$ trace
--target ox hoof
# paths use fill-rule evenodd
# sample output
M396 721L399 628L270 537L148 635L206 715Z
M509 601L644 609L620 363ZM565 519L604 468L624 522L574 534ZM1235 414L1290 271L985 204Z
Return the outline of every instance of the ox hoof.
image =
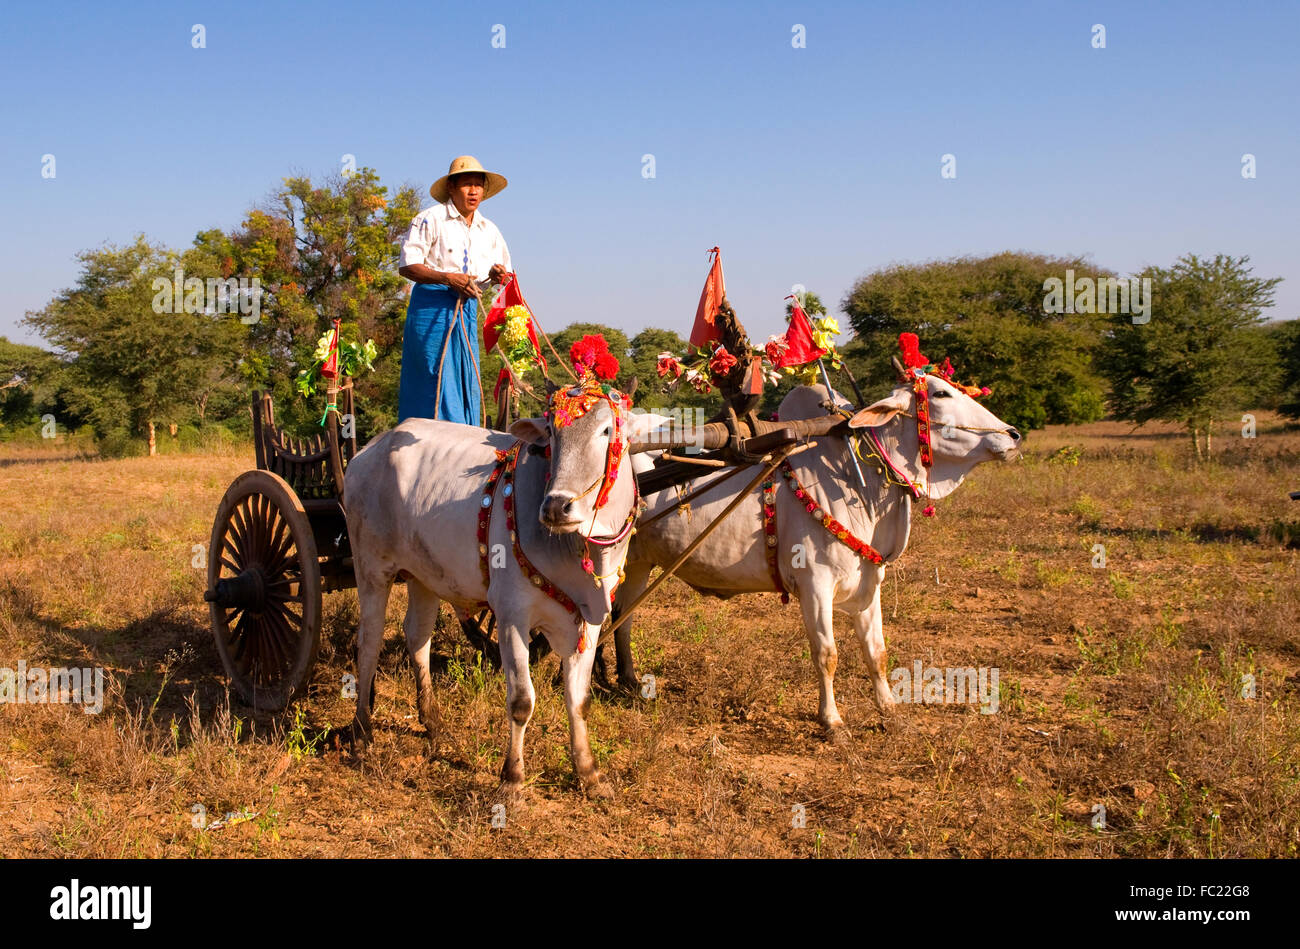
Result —
M886 689L883 695L878 692L871 692L871 701L876 706L876 710L882 715L892 715L897 706L893 696Z
M354 719L348 730L347 738L355 750L359 751L369 746L373 739L373 723Z
M825 731L827 740L831 743L838 746L844 746L850 744L852 740L852 736L850 730L842 721L826 727Z
M516 805L520 803L524 796L524 785L522 781L509 781L503 780L499 785L492 799L493 804Z
M635 678L631 678L620 676L617 680L618 688L623 691L635 695L640 695L643 686L640 680Z
M589 798L607 800L614 796L613 787L598 773L592 777L580 779L581 784L584 795Z

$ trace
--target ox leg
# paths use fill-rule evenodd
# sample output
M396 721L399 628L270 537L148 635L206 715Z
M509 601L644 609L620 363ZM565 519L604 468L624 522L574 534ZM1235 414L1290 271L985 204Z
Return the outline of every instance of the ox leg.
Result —
M810 595L799 598L814 667L819 677L819 702L818 719L833 740L839 741L847 737L847 730L836 706L833 688L833 678L837 667L838 655L833 632L833 601L829 596Z
M875 587L871 603L862 611L853 617L857 637L862 647L869 671L873 687L873 699L878 710L882 716L889 717L895 709L895 703L887 681L887 651L883 633L883 625L880 601L880 582Z
M404 629L408 651L415 667L417 698L420 720L425 729L432 748L436 751L440 725L436 709L429 665L431 633L438 620L439 602L438 596L413 577L407 580L408 594L408 606L404 622Z
M562 660L566 707L570 723L572 760L582 788L589 796L610 797L612 793L597 767L590 745L586 719L590 703L590 684L600 626L587 624L585 634L591 646L580 653L576 651Z
M535 694L529 670L528 630L512 622L502 621L498 623L498 638L506 683L507 713L509 720L509 742L501 773L501 794L506 797L513 797L521 790L524 781L523 749L525 729L534 710Z
M371 737L372 690L384 633L387 606L392 584L391 579L367 576L359 573L357 577L360 616L357 637L357 663L358 671L356 716L354 722L354 734L361 742L368 743Z

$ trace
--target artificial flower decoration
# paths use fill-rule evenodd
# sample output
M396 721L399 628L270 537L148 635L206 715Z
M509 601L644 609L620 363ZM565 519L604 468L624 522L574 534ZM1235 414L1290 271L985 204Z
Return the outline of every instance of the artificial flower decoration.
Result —
M526 305L518 304L505 309L498 340L505 362L516 377L521 376L539 360L540 356L533 342L532 317Z
M331 329L325 332L319 340L312 358L313 362L310 367L299 372L296 381L297 390L305 397L312 397L321 386L322 380L329 377L329 368L333 368L338 376L354 376L373 369L373 361L377 356L377 348L372 338L363 343L338 340L336 352L332 348L335 331ZM334 367L328 366L335 358Z
M763 349L768 362L775 367L779 367L788 348L785 334L773 334L768 340Z
M702 394L707 394L712 391L712 385L705 374L695 369L686 370L685 377L695 390Z
M657 370L658 376L662 378L671 372L674 380L678 379L682 374L683 370L680 364L672 354L667 352L662 352L658 355Z
M738 363L737 358L729 353L724 346L719 345L709 360L708 365L711 376L715 379L727 375Z

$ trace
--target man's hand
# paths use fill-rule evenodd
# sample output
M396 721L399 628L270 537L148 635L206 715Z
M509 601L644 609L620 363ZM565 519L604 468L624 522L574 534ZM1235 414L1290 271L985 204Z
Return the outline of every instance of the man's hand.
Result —
M508 273L502 264L493 264L489 271L489 278L493 284L498 284L503 283Z
M471 275L463 273L449 273L447 279L448 285L459 292L466 298L472 297L477 301L481 302L481 291L477 284L477 278Z

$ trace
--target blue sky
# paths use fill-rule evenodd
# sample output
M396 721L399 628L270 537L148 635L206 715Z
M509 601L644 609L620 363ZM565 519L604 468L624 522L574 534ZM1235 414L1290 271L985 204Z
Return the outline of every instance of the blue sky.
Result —
M783 297L796 282L818 293L834 309L857 278L888 263L1013 250L1090 255L1097 264L1128 272L1187 253L1250 255L1257 275L1283 277L1270 318L1300 317L1299 65L1300 4L1031 3L748 4L324 3L6 4L0 14L0 175L7 226L0 230L0 336L38 343L17 321L77 278L76 251L140 234L179 248L205 227L232 227L287 174L329 175L349 153L391 185L414 184L423 194L453 156L468 152L510 179L510 188L483 206L505 235L528 300L548 330L586 319L635 331L650 324L688 332L713 245L721 245L729 295L756 342L783 325ZM1241 178L1241 155L1256 155L1258 178ZM941 155L956 155L957 178L940 178ZM192 24L205 25L206 49L191 47ZM57 178L40 177L44 154L55 155ZM1106 49L1090 45L1095 23L1106 27ZM792 48L793 25L806 29L806 49ZM655 178L641 176L644 154L655 155ZM491 47L495 24L504 24L506 47Z

